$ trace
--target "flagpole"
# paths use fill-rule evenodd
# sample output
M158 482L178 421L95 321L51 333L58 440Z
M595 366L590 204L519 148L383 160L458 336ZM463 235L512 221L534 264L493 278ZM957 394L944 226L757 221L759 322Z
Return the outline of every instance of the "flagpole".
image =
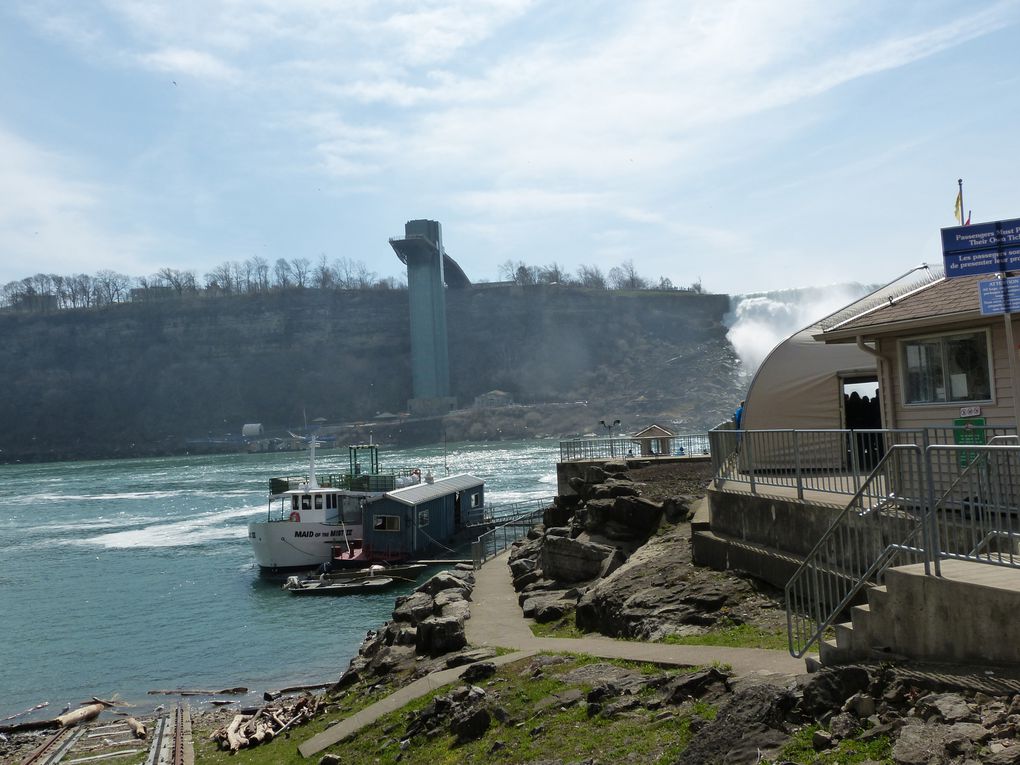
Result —
M959 193L960 207L960 215L959 224L962 226L965 222L965 208L962 189L962 178L958 180Z

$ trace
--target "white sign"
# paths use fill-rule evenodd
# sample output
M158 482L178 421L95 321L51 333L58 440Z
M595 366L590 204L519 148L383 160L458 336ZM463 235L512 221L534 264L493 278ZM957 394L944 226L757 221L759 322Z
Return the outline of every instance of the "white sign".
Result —
M981 415L981 406L971 406L967 407L960 407L960 418L977 417Z

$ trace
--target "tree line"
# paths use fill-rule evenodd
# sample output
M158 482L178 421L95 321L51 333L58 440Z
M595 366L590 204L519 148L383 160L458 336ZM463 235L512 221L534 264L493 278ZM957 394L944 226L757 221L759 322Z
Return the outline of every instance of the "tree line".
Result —
M541 266L528 265L522 261L507 260L499 266L500 279L522 285L553 284L579 286L594 289L684 291L698 293L704 292L699 279L688 286L677 286L667 277L652 279L641 276L631 259L609 269L607 274L600 267L593 265L580 265L573 275L557 263Z
M380 277L361 261L340 257L329 262L324 254L314 264L309 258L277 259L273 264L258 255L243 261L224 261L200 278L196 271L163 267L150 276L133 277L110 270L101 270L92 275L83 273L67 275L41 273L5 284L0 290L0 307L40 310L82 309L154 297L197 295L247 295L294 289L347 290L406 289L406 280L393 277ZM573 275L557 263L543 266L530 265L520 261L507 260L497 268L502 280L524 286L557 284L595 289L640 290L671 290L703 293L700 280L688 286L675 286L669 278L648 279L640 275L630 259L604 273L597 265L580 265Z
M272 264L265 258L255 256L243 261L225 261L200 278L196 271L163 267L150 276L133 277L110 270L101 270L92 275L83 273L70 275L46 274L41 273L5 284L0 290L0 306L43 310L87 308L169 294L180 296L195 294L222 295L247 295L298 288L315 288L325 290L406 289L406 282L393 277L380 277L362 262L348 258L339 258L329 262L324 255L315 264L307 258L279 259Z

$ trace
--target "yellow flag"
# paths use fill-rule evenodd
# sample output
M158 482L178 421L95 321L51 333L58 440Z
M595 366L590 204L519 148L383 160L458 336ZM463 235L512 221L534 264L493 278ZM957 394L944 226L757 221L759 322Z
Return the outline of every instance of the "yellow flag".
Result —
M958 194L956 198L954 212L954 216L959 224L963 225L962 191L962 189Z

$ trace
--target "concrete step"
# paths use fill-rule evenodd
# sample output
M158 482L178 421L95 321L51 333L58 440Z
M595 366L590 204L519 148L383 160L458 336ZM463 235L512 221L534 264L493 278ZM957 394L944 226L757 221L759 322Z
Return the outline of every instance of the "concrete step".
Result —
M854 628L852 623L848 622L834 624L835 638L836 645L840 648L852 652L854 648Z
M823 639L818 642L819 652L819 660L823 666L831 666L850 663L852 662L852 657L851 652L837 645L836 640L828 639Z

